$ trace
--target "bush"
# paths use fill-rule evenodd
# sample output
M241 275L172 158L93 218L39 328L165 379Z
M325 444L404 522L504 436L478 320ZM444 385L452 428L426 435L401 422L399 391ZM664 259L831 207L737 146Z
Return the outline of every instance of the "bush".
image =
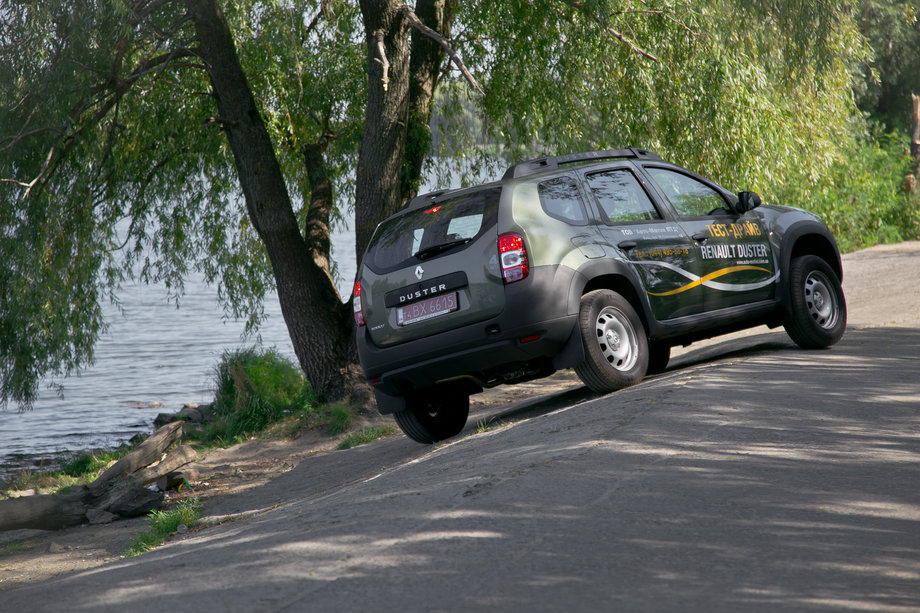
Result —
M191 436L205 442L233 442L263 430L268 426L290 416L305 416L310 413L314 397L311 388L297 365L273 349L258 351L254 348L224 352L215 372L215 420Z
M346 404L340 403L323 404L318 410L317 419L318 424L323 426L329 434L334 436L346 432L352 425L354 417L351 407Z
M920 239L920 198L908 195L903 189L905 177L911 172L912 160L906 153L907 141L902 135L887 135L861 141L844 154L843 160L833 165L828 173L814 180L803 177L791 178L777 190L777 202L805 208L820 215L834 234L843 253L879 244Z

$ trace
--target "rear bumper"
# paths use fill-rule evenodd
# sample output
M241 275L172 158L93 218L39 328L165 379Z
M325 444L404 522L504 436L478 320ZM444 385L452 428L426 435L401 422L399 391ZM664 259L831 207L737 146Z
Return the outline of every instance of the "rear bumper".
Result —
M495 385L504 377L509 379L542 361L551 369L553 357L561 352L577 328L577 313L569 313L568 292L575 272L563 267L540 267L532 271L532 278L506 287L506 301L504 311L496 317L427 337L387 347L374 345L366 328L358 328L356 341L361 364L377 395L379 408L382 413L397 412L403 405L402 398L415 390L458 379L467 379L481 387Z

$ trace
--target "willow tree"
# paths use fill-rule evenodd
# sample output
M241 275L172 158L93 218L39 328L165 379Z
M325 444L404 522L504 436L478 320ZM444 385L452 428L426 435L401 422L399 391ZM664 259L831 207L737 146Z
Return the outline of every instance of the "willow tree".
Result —
M377 222L413 196L423 175L433 169L457 172L468 167L461 156L518 158L548 150L644 145L714 174L757 188L791 169L818 172L853 118L847 69L862 46L844 2L589 0L468 0L418 0L412 8L397 0L245 0L26 0L0 8L0 259L0 402L32 400L40 375L67 373L91 361L93 344L104 326L98 303L115 298L126 273L164 282L178 298L186 274L197 269L216 285L229 313L257 321L266 288L275 287L299 363L317 392L335 398L348 390L354 357L350 313L331 281L329 223L353 202L358 257ZM462 112L480 122L475 135L454 119ZM432 149L431 112L437 111L440 149Z
M358 186L388 182L376 161L405 149L406 134L390 142L372 132L362 137L367 146L359 152L368 53L378 57L377 34L364 36L359 9L342 1L229 3L224 13L214 0L62 0L55 2L26 2L0 9L0 51L3 75L0 127L3 269L0 338L0 402L33 400L40 375L68 373L91 360L93 345L104 325L98 303L107 295L114 300L126 273L165 282L178 300L186 274L195 268L216 284L230 314L247 316L256 324L266 288L276 289L296 355L316 392L334 398L347 392L354 356L351 312L340 298L331 276L329 226L334 214L333 187L360 159L368 170L358 175ZM407 108L425 108L440 74L441 45L416 42L412 51L426 60L413 68L421 86L403 87L407 72L397 64L401 55L408 61L408 33L396 26L385 47L396 66L389 90L382 98L391 126L379 133L388 137L397 123L405 133ZM420 0L417 14L396 5L399 19L437 33L445 19L439 2ZM374 188L357 215L372 219L394 209L392 189L386 188L390 201L377 201ZM385 5L362 7L372 20L387 12Z
M458 5L458 38L471 41L462 54L476 74L484 73L487 96L471 99L481 110L492 151L516 159L548 152L635 146L650 147L667 159L698 169L727 183L769 192L789 174L818 174L841 153L859 125L851 84L853 66L867 57L868 48L857 27L850 3L833 0L795 0L779 3L766 0L710 0L702 2L604 2L585 0L552 0L544 11L535 11L529 0L479 0ZM450 108L458 112L457 96L452 96ZM483 150L467 141L470 150Z

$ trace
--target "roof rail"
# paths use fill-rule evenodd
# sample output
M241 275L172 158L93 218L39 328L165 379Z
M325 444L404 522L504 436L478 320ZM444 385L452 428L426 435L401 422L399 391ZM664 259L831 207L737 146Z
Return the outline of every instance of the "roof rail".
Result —
M546 170L556 169L561 165L584 161L600 160L616 158L626 158L660 160L659 156L649 150L637 148L607 150L569 154L558 156L550 156L522 162L508 168L503 176L503 180L522 177Z

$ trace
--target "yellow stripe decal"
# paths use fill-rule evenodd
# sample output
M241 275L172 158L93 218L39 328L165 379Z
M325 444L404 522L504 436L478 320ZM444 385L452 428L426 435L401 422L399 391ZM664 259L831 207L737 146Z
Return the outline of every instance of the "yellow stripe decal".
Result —
M771 274L770 270L761 267L746 265L740 265L721 269L708 274L674 290L659 293L651 292L646 292L650 295L660 297L669 296L681 293L687 291L704 283L734 272L745 271L762 271Z

